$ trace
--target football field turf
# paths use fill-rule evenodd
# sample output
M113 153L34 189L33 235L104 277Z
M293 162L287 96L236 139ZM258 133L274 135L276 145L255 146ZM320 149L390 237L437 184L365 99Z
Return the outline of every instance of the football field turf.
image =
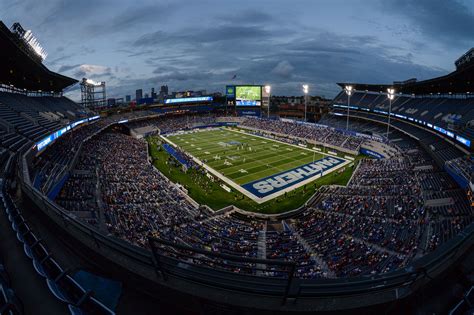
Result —
M309 164L325 158L323 154L303 148L233 130L223 128L171 135L165 138L222 175L233 183L241 187L257 197L267 197L270 193L259 194L251 185L263 185L258 180L269 180L271 184L276 182L278 187L278 180L284 180L275 176L280 175L285 176L300 167L306 167L307 171ZM310 176L304 177L300 176L299 181L310 181ZM280 186L286 189L299 187L296 185ZM339 163L345 164L345 159L339 159ZM300 173L306 175L305 170L298 169ZM297 175L292 177L296 180Z

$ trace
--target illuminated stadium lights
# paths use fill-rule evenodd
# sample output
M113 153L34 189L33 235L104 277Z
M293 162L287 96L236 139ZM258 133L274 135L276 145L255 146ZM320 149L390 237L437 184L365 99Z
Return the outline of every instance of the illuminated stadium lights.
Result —
M96 86L101 86L102 83L94 81L95 80L87 79L86 82L88 84Z
M304 85L303 86L303 92L306 94L308 94L309 90L309 86L306 84Z
M269 116L270 109L271 93L271 86L269 85L265 85L264 87L265 91L268 96L268 103L267 107L268 105L267 112L267 119Z
M304 98L305 103L304 120L306 123L307 119L307 95L309 91L309 86L306 84L305 84L301 87L303 87L303 91L305 95Z
M23 40L30 46L41 59L43 61L47 58L47 54L44 48L40 45L38 41L32 33L31 30L27 30L24 34L23 36Z
M353 92L353 87L349 85L347 87L346 85L344 89L348 97L347 114L346 130L349 130L349 117L350 111L349 113L350 107L350 98Z
M387 132L386 136L388 140L389 135L390 119L391 114L391 110L392 100L394 99L395 95L395 89L391 88L388 88L387 91L387 96L389 100L389 110L388 117Z
M271 90L271 86L269 85L267 85L263 88L265 88L265 92L268 94L270 94Z
M81 95L82 105L87 108L100 108L106 106L106 83L102 81L103 82L97 82L91 79L83 78L80 84L81 88Z

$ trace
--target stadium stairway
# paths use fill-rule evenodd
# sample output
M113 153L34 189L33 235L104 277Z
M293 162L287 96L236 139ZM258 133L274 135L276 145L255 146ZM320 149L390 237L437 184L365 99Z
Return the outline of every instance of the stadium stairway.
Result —
M298 241L311 256L311 259L315 261L321 268L325 274L327 278L336 278L336 274L330 269L328 265L307 241L296 231L295 230L292 225L288 224L285 225L289 228L293 235L295 235L298 240ZM282 221L282 224L287 223L284 221Z
M258 251L257 255L259 259L267 259L267 253L266 249L267 243L266 237L267 227L267 223L266 220L262 230L259 231L258 239L257 241L258 247ZM257 274L261 274L261 270L267 269L266 268L264 264L257 264Z

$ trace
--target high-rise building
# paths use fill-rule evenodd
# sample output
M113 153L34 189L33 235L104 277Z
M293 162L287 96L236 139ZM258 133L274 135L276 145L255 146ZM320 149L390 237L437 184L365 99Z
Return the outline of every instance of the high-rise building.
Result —
M143 90L141 89L137 89L136 92L136 101L137 101L143 98Z
M125 98L127 103L129 103L131 100L131 95L126 95L126 97Z
M163 96L167 96L168 94L168 87L167 85L163 85L162 87L161 85L160 91L160 95Z
M155 92L155 88L152 88L151 91L151 97L154 99L158 98L157 97L157 93Z

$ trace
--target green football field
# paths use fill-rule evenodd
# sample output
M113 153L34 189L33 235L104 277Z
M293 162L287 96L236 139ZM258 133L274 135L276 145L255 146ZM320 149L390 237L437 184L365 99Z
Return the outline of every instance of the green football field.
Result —
M282 172L293 169L299 166L321 159L324 155L302 148L239 132L227 129L215 129L185 134L168 136L168 139L185 151L195 157L234 182L241 185Z

